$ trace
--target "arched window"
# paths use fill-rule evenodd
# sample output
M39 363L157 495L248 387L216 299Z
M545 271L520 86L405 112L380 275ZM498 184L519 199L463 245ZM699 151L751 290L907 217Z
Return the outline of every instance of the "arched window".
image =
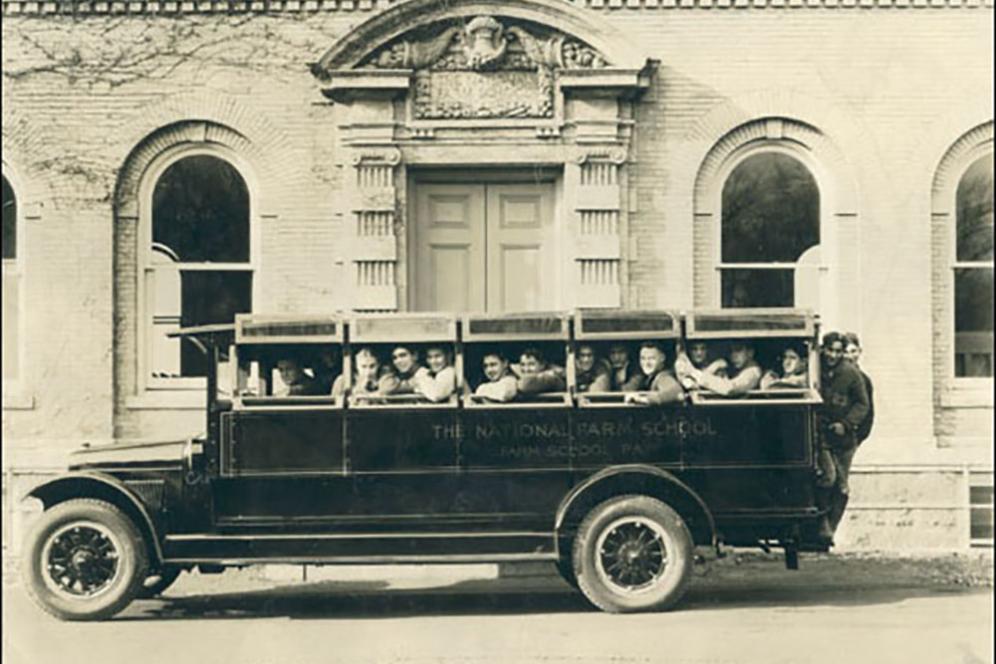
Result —
M818 270L808 269L817 263L820 238L820 193L813 175L800 160L780 152L765 152L749 156L734 167L725 181L722 192L720 277L721 287L721 305L725 308L814 306L818 297Z
M19 332L20 289L19 283L20 277L18 266L18 207L15 193L7 177L3 175L2 182L2 292L3 304L2 341L3 381L15 380L20 373Z
M973 161L960 178L956 192L955 252L953 264L954 298L954 373L956 378L993 377L993 316L994 312L993 293L994 283L993 154L989 153Z
M151 197L151 225L145 270L146 306L149 333L148 374L153 380L200 377L206 374L205 358L194 346L166 337L167 333L180 327L231 322L236 313L249 312L252 306L252 277L249 190L243 177L228 161L210 154L193 154L172 162L158 176Z

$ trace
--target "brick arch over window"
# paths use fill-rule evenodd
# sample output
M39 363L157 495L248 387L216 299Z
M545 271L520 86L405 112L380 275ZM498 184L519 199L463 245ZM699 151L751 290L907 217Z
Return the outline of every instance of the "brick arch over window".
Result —
M152 193L161 175L172 165L190 156L201 155L216 157L232 166L245 183L250 197L250 245L254 247L247 265L251 268L258 260L260 201L264 196L263 182L279 182L272 168L267 166L260 149L242 133L230 127L208 121L190 120L171 124L151 133L132 150L120 172L115 192L115 242L114 265L115 295L115 385L120 407L150 386L148 355L150 349L146 330L150 309L142 290L146 281L148 241L150 237ZM194 405L179 398L167 405ZM177 387L190 387L187 381Z
M696 174L693 189L693 205L694 217L693 238L695 262L694 299L697 306L714 306L718 304L718 277L715 266L719 247L723 187L732 169L751 156L768 152L784 154L802 163L816 180L820 196L822 263L835 273L830 276L836 288L823 288L821 313L832 320L839 318L833 291L845 287L840 280L856 281L857 261L843 266L836 252L836 246L856 244L857 234L855 207L856 191L848 164L839 149L822 131L807 123L787 117L769 116L744 122L725 133L707 152Z
M955 344L954 289L954 269L957 258L955 248L958 188L967 170L981 158L993 159L994 145L994 123L987 121L962 134L945 152L937 164L931 185L932 303L933 319L933 366L935 405L935 426L940 442L958 437L963 416L957 413L957 409L966 408L977 412L980 407L992 408L992 378L958 377L955 369L957 349ZM991 417L991 409L985 417Z
M13 178L17 180L18 201L26 218L39 218L43 210L53 199L52 169L39 167L33 165L46 162L47 156L44 137L46 129L35 124L28 118L16 111L8 111L5 107L2 122L2 149L4 169L11 174L8 179Z

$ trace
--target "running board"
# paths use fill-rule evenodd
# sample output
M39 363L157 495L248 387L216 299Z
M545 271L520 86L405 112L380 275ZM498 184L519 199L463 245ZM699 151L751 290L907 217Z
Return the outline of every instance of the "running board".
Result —
M557 560L556 537L551 533L511 532L507 533L350 533L238 535L199 534L168 536L164 543L164 560L171 563L216 562L230 565L260 562L371 564L378 563L435 562L504 562L512 560Z

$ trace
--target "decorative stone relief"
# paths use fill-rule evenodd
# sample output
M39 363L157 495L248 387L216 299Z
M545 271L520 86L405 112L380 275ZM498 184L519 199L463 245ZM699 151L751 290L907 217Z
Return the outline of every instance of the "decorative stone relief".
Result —
M430 28L417 29L413 37L400 39L377 50L361 63L360 68L415 69L412 106L414 119L422 120L467 118L551 118L554 114L557 71L568 69L599 69L607 66L606 60L599 52L575 38L534 25L509 20L501 21L492 16L478 16L462 25L450 25L429 33Z

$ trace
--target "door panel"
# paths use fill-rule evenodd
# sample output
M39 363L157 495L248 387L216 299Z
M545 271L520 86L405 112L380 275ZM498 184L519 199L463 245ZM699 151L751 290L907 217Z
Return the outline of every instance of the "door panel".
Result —
M523 246L505 245L500 247L499 269L494 273L497 289L495 311L528 311L541 309L544 298L540 274L541 249L539 245ZM491 297L489 303L493 302Z
M416 212L417 216L415 268L416 306L422 310L451 311L484 310L485 270L484 262L485 228L484 210L485 190L483 185L424 184L417 187Z
M447 311L465 311L472 310L475 304L479 305L481 288L471 282L472 260L473 247L467 243L446 245L437 243L430 246L429 302L432 310Z

